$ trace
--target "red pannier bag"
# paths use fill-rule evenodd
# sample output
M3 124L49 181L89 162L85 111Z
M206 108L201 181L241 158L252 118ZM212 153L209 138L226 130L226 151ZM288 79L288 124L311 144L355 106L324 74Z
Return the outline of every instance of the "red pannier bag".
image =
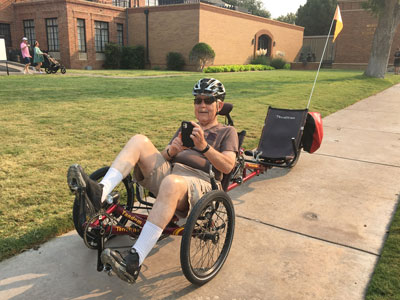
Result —
M304 150L310 153L314 153L315 151L319 149L322 142L323 136L323 128L322 119L320 113L316 112L308 112L302 138L302 146Z

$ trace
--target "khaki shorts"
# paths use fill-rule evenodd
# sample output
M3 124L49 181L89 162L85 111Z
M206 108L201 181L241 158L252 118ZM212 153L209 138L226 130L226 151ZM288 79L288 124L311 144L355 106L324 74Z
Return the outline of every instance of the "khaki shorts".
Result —
M203 195L212 189L208 174L204 172L179 163L172 164L164 159L164 157L159 153L156 157L156 163L154 168L148 177L144 177L138 165L135 166L134 171L134 176L139 184L146 188L156 196L158 195L160 184L165 177L171 174L182 176L187 183L189 210L185 213L178 211L175 213L178 217L183 218L187 217L192 208Z

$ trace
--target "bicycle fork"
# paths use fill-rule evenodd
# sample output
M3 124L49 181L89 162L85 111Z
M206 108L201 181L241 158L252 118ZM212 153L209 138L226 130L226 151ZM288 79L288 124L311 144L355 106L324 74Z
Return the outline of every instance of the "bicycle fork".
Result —
M104 265L101 260L101 253L103 252L104 248L104 239L105 241L104 235L105 231L102 227L101 229L100 227L99 232L97 235L97 243L98 247L97 249L98 253L97 258L97 271L101 272L102 271L104 270Z
M105 234L106 232L104 228L96 229L100 232L98 232L96 242L97 240L97 271L100 272L104 271L105 272L110 276L112 276L114 275L114 271L113 273L111 266L107 265L104 265L101 259L101 255L104 249L105 241Z

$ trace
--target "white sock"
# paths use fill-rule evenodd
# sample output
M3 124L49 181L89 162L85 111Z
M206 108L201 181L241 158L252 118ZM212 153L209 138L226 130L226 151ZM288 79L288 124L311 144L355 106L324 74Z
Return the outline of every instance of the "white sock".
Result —
M163 231L163 229L162 229L148 221L147 221L143 227L138 239L134 245L131 247L135 249L139 256L139 265L141 265L156 243L161 235Z
M102 195L101 202L105 201L106 198L109 193L122 181L123 177L123 175L118 170L114 168L110 168L105 175L100 183L101 184L103 185L103 191Z

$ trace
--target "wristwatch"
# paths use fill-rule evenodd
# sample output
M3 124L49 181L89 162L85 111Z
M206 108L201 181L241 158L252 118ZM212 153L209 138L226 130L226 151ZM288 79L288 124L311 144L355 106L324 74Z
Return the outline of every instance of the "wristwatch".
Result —
M208 143L207 146L201 151L198 152L204 154L205 153L210 149L210 145Z
M166 152L169 158L171 159L175 158L169 154L169 148L167 148Z

